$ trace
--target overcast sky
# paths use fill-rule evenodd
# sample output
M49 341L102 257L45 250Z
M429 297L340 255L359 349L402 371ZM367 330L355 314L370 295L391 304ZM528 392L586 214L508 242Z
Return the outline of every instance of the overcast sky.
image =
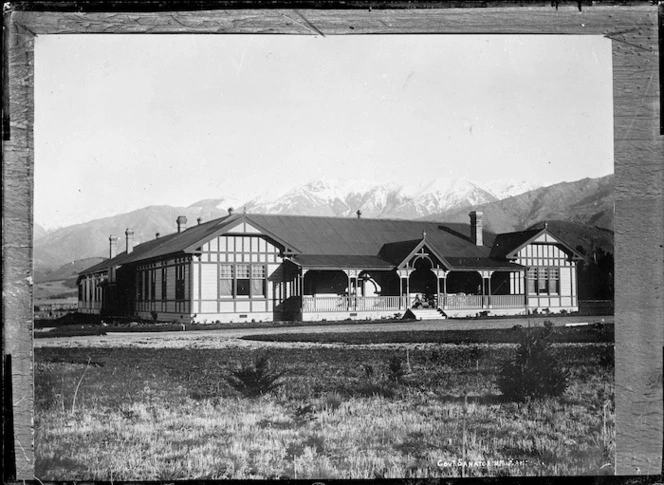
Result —
M35 85L35 221L49 229L157 204L188 205L201 199L233 196L246 199L275 186L296 185L320 178L364 179L380 182L423 182L433 178L466 178L476 181L508 179L553 183L606 175L613 172L611 41L594 36L357 35L353 36L196 35L43 35L36 38Z

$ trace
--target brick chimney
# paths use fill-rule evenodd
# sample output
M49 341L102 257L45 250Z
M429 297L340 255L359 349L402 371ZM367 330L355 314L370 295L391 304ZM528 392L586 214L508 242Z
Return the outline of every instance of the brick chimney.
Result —
M228 210L228 214L231 215L233 214L233 210L235 210L231 207L230 207L226 210Z
M471 239L474 244L478 246L483 246L483 213L481 212L473 211L469 213L470 218L471 234Z
M117 245L118 237L114 236L115 235L110 235L109 238L109 257L110 259L114 258L117 254Z
M178 233L182 232L182 231L186 230L186 226L187 220L186 216L179 216L176 220Z
M131 228L127 228L125 232L126 238L126 250L127 254L131 253L133 250L133 246L134 242L133 240L134 236L134 232Z

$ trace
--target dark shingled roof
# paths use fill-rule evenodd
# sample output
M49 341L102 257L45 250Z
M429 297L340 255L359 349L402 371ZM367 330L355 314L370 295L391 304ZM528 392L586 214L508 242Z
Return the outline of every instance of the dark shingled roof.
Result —
M496 236L490 255L491 258L500 259L505 259L508 254L522 245L541 232L541 229L533 229L535 230L530 230L500 234Z
M78 274L87 274L102 271L112 266L119 266L130 263L149 259L160 256L177 253L182 251L191 244L201 240L228 225L241 216L235 215L217 219L191 227L180 233L174 233L167 235L136 245L131 253L123 252L111 259L106 260L82 271Z
M372 269L393 267L402 261L421 241L425 232L427 246L447 260L480 260L490 264L489 258L495 234L483 231L485 246L477 246L470 240L470 228L468 224L402 220L247 214L233 214L188 228L182 232L170 234L135 246L131 253L123 252L111 260L107 260L83 271L78 274L87 274L104 270L111 266L118 266L181 253L194 253L201 244L244 221L255 226L276 242L285 246L296 256L294 260L295 264L319 265L319 267L355 267L354 262L363 267L370 265Z
M445 258L454 270L477 270L481 269L494 270L505 270L516 271L520 269L525 269L525 267L515 263L511 263L504 260L497 260L489 258L474 258L452 257Z
M396 266L400 263L421 243L422 239L416 240L392 242L392 243L385 243L379 252L378 256L384 260L389 262Z
M427 243L443 255L477 257L489 257L490 247L474 245L470 239L470 225L442 223L427 221L393 220L389 219L345 218L272 215L261 215L251 214L246 216L249 222L254 221L261 227L289 242L305 254L366 255L378 255L385 244L416 240L420 241L425 230ZM490 245L495 236L491 233L484 232L486 245Z
M299 266L309 269L346 269L361 268L365 270L390 270L394 268L394 265L376 256L340 255L315 255L301 254L293 257L291 261Z
M570 247L557 236L546 227L540 228L530 229L523 231L500 234L496 236L490 255L493 259L504 260L512 253L527 243L532 239L545 232L557 240L560 246L574 259L582 259L583 257L576 251Z

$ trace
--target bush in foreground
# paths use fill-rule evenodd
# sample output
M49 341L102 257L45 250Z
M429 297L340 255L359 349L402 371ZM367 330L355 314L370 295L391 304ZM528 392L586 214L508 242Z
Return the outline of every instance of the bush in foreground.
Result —
M507 400L515 401L523 401L529 399L535 399L549 396L554 397L562 395L567 388L569 375L568 371L562 368L552 348L554 329L550 322L545 322L544 327L529 328L522 332L521 340L518 345L515 357L503 363L497 382L499 388Z
M287 371L280 371L272 370L267 355L262 354L256 357L253 363L246 365L240 365L237 369L230 371L230 375L226 376L225 378L229 385L246 397L253 398L266 394L275 390L284 383L278 380L285 375Z

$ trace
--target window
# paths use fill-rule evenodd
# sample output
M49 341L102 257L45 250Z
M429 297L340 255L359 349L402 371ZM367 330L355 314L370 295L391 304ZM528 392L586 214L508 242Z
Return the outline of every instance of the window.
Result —
M143 273L144 291L143 290L144 300L150 300L150 280L149 282L150 276L150 271L146 269Z
M219 269L220 273L219 292L219 296L260 297L265 297L266 293L266 267L262 264L221 264Z
M161 269L161 299L166 301L167 297L167 270L165 267Z
M527 275L527 289L529 294L534 294L555 295L559 294L559 269L554 267L550 268L542 267L536 268L529 268Z
M236 267L236 296L250 296L250 265L246 264L237 264Z
M154 269L150 271L150 300L154 301L155 299L156 301L156 270Z
M254 298L258 296L263 297L265 296L265 284L266 272L265 265L257 265L255 264L251 266L251 294Z
M138 302L143 300L144 284L143 282L144 278L144 273L140 270L137 275L137 298Z
M176 271L175 292L175 300L185 300L185 266L181 264L175 267Z
M220 296L233 296L233 292L234 266L229 264L221 264L220 267L220 283L219 292Z

